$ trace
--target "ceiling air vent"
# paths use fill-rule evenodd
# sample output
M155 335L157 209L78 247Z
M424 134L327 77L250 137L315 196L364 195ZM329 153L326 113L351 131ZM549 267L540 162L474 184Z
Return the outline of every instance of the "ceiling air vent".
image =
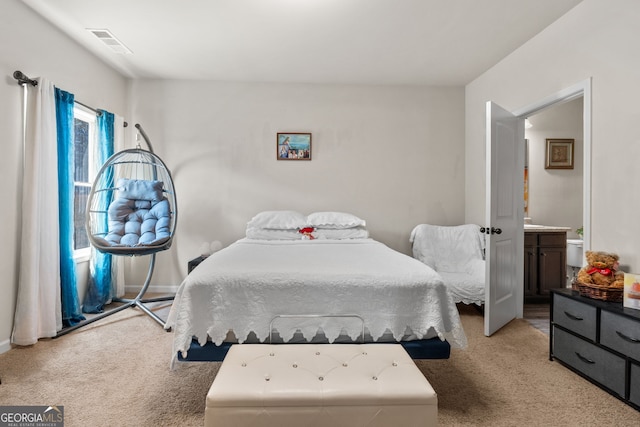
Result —
M100 40L106 45L114 52L120 54L130 54L133 52L119 41L109 30L105 29L86 29L90 32Z

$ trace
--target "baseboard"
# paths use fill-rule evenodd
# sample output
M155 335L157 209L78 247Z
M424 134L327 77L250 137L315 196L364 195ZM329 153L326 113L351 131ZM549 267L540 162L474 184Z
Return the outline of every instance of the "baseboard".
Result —
M147 290L148 294L156 293L161 294L174 294L177 292L178 286L174 285L151 285ZM138 293L142 287L139 286L125 286L125 293Z
M1 342L0 343L0 354L4 353L10 350L11 349L11 345L10 340L9 341L8 339Z

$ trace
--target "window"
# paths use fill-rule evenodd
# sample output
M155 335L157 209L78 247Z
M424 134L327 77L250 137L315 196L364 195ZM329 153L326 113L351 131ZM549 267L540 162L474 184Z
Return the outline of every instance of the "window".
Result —
M84 258L88 259L90 255L90 246L87 234L85 229L86 211L87 200L91 189L92 182L95 176L95 172L92 167L92 156L94 151L96 124L96 117L95 113L76 104L74 111L74 259Z

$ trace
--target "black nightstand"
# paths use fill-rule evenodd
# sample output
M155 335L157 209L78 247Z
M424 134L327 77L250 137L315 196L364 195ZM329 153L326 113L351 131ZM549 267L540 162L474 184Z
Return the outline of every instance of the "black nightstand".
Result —
M200 256L198 257L193 259L189 261L188 262L188 274L192 272L199 264L207 258L206 256Z

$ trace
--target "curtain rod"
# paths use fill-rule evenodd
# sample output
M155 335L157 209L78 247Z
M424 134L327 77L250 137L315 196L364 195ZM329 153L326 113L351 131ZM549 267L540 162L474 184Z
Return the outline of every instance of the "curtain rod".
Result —
M100 116L102 113L102 111L94 108L79 101L75 100L74 99L74 103L78 104L87 109L88 109L93 112L97 115ZM128 124L125 120L123 123L124 128L128 126Z
M13 73L13 77L17 80L19 85L29 84L33 86L37 86L38 81L30 78L20 71L18 70ZM74 99L74 102L90 110L99 115L101 113L100 111ZM125 121L123 125L124 127L128 127L128 123Z
M102 112L81 102L74 99L74 103L75 103L93 112L97 115L101 115L102 113Z
M33 86L37 86L38 82L35 80L31 79L25 75L20 71L16 71L13 73L13 77L17 80L19 85L29 84Z

